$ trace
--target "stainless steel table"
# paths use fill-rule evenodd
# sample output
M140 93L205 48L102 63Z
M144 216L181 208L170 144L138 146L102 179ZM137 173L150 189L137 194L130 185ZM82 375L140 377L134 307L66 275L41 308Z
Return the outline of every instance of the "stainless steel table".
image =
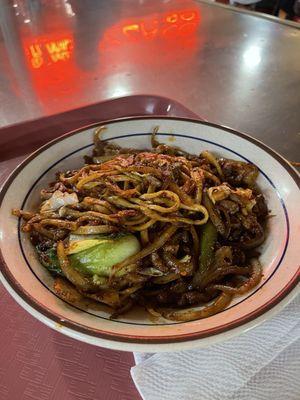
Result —
M2 35L0 39L0 126L37 118L108 99L133 94L156 94L175 99L208 120L226 125L253 135L270 145L287 157L295 160L299 155L300 105L300 30L271 20L234 11L214 4L206 4L190 0L132 0L38 1L2 0L0 12Z
M250 134L270 145L287 158L300 161L300 30L292 26L222 6L189 0L70 0L40 1L2 0L0 10L0 128L0 155L5 162L0 165L3 179L16 162L13 158L33 149L26 140L18 141L14 135L27 122L122 96L142 94L160 95L176 100L195 113L210 121L220 123ZM0 303L3 326L0 333L2 348L0 352L0 400L54 399L81 400L139 400L128 373L133 360L130 354L97 349L65 338L36 322L15 304L8 295L2 293ZM39 132L36 128L30 136L38 136Z

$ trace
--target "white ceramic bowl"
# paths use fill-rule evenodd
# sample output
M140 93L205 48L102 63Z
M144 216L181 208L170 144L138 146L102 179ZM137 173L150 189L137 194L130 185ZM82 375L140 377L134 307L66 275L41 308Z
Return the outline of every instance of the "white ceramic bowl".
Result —
M39 203L39 191L54 179L55 172L81 167L83 160L83 156L91 152L93 144L93 125L67 134L49 143L34 153L21 164L6 181L1 193L0 230L0 247L3 260L1 278L4 285L18 303L34 316L49 326L67 335L92 344L116 349L140 351L164 351L179 350L208 345L240 333L264 320L269 316L277 312L296 294L299 277L299 241L300 226L298 214L300 201L299 182L299 175L282 157L260 142L246 135L208 123L184 119L165 117L166 118L144 117L107 121L104 138L112 140L123 147L150 148L150 133L154 126L160 126L158 140L176 145L192 153L198 153L205 149L227 158L249 161L257 165L260 171L258 183L264 194L274 217L269 222L269 234L261 249L261 260L264 270L264 276L259 286L245 296L236 298L227 309L211 317L198 321L179 323L162 320L156 324L150 321L146 313L141 310L136 310L115 321L109 319L109 315L105 312L81 310L62 301L52 291L53 278L40 264L27 236L20 232L20 221L11 215L11 208L32 209Z

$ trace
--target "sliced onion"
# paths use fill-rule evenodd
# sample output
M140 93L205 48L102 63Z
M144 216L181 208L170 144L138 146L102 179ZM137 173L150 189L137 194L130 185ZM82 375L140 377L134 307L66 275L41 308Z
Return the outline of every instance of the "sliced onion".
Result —
M104 225L93 226L87 225L86 226L82 226L73 231L74 234L86 235L95 234L110 233L119 231L118 230L118 228L114 226Z
M222 293L210 304L205 306L199 310L191 309L177 311L161 310L157 310L164 318L176 321L190 321L209 317L225 309L230 302L231 301L232 295L226 293Z
M260 281L261 281L262 275L262 267L258 259L252 259L250 261L250 265L252 269L251 274L249 278L245 283L238 287L233 287L225 285L212 285L211 288L213 289L220 290L225 293L233 295L237 295L236 294L240 295L244 294L248 292L256 286L257 286Z

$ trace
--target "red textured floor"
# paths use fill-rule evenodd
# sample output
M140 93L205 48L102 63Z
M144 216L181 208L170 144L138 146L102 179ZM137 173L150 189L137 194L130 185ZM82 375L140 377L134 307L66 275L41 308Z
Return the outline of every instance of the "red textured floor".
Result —
M139 396L130 377L130 368L133 364L133 355L129 353L114 351L88 345L72 339L52 330L33 318L15 302L2 286L0 286L0 341L1 345L0 358L0 400L140 400Z

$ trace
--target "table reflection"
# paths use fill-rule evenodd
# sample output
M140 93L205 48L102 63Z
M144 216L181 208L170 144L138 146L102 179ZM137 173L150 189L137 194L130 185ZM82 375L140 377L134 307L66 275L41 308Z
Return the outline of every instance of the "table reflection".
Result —
M259 65L261 61L261 48L258 46L254 45L252 46L251 46L244 52L243 57L245 65L250 68L253 68Z
M62 112L122 96L142 94L159 95L176 100L205 119L226 125L254 135L279 150L289 147L291 158L297 159L297 136L293 135L289 141L282 142L282 132L294 133L299 131L298 94L300 30L259 17L224 8L214 3L205 4L195 0L52 0L2 0L0 10L0 94L1 98L0 121L1 126Z
M120 3L114 0L97 2L88 0L83 2L60 0L48 2L42 0L28 1L7 1L2 11L2 28L7 31L6 37L10 37L7 47L15 48L14 54L10 54L12 69L17 80L22 80L29 75L29 85L38 105L43 108L43 113L50 113L56 110L58 103L60 108L71 108L77 106L83 93L88 91L97 92L100 79L107 97L116 97L130 94L132 87L132 77L138 69L152 70L152 74L173 62L189 63L190 59L199 49L199 39L197 31L201 22L200 10L193 1L162 2L159 11L153 12L152 8L145 6L146 2L130 1L137 4L133 12L132 3L129 12L126 8L126 1L120 8ZM21 71L14 67L21 64L27 71ZM8 16L11 21L7 25Z

